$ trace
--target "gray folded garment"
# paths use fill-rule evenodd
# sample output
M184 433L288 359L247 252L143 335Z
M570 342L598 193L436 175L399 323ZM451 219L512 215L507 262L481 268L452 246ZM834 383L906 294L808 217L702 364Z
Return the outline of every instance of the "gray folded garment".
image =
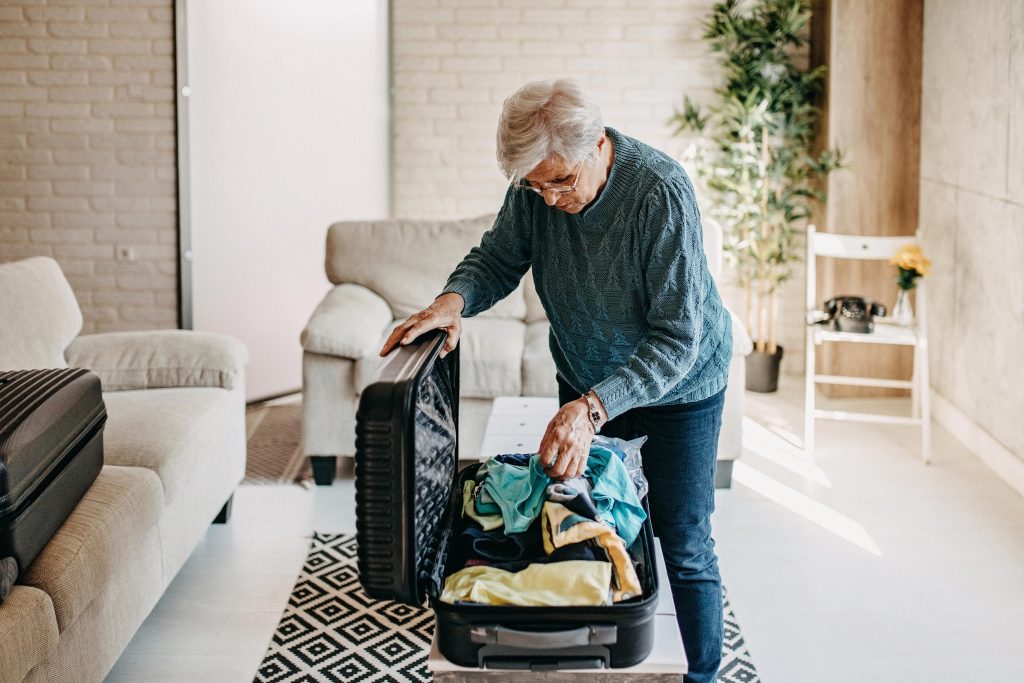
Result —
M16 560L12 557L9 557L0 559L0 604L2 604L10 593L18 576L18 568Z

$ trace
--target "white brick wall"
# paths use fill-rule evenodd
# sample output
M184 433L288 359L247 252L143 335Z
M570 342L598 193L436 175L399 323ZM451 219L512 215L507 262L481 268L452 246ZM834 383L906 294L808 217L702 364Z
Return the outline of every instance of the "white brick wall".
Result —
M397 217L459 217L497 211L506 186L495 160L495 129L503 100L527 80L565 76L576 78L600 104L606 124L679 158L687 141L672 136L668 120L685 95L699 101L708 101L721 76L715 59L702 39L701 23L709 14L713 0L393 0L394 211ZM785 372L802 373L803 265L781 295L781 342L786 348ZM742 295L726 276L722 283L723 296L733 310L742 312Z
M57 258L71 282L85 315L85 331L173 327L177 324L173 23L173 0L6 0L0 10L0 262L43 253ZM494 133L502 100L529 79L568 75L577 78L600 102L606 123L678 157L686 141L672 137L667 121L685 94L699 101L709 99L719 78L718 68L701 38L700 22L709 12L712 0L393 0L394 194L396 217L457 217L495 211L506 187L495 162ZM801 270L784 294L782 343L788 347L784 370L802 372L799 350L803 275ZM737 291L724 281L723 294L735 311L742 308ZM134 247L136 262L117 261L117 246Z
M600 103L607 124L675 155L683 149L684 142L671 136L666 122L685 92L700 100L709 97L717 76L717 67L700 40L700 22L711 6L710 0L406 0L393 1L394 158L395 215L400 216L456 217L496 210L506 184L496 166L494 138L496 122L503 100L527 80L568 75L579 80Z
M33 255L50 255L60 263L76 294L84 316L84 332L177 326L177 258L173 16L173 0L6 0L0 8L0 263ZM128 262L116 258L118 247L133 247L137 259Z

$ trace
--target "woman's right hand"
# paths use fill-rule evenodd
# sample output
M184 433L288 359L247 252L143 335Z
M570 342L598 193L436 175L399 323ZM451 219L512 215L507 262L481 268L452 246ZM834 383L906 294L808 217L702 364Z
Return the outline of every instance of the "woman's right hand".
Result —
M411 316L392 331L378 355L384 357L399 345L407 345L425 332L436 329L444 330L448 336L440 355L443 357L456 348L461 335L461 314L465 304L461 295L449 292L441 295L427 308Z

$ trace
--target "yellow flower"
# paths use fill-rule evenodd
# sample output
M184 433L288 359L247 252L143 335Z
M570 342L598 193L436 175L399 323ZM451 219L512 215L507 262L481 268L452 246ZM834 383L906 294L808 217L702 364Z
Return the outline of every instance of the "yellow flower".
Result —
M891 257L890 263L903 269L916 271L919 276L926 276L930 272L931 262L924 255L919 245L915 244L906 244L898 252Z

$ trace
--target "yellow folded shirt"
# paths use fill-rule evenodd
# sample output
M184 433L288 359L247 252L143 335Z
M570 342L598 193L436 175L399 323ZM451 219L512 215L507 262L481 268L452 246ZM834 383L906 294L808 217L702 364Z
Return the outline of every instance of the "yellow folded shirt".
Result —
M609 590L612 568L610 563L598 561L574 560L547 564L533 564L516 573L485 566L474 566L463 569L446 578L441 600L452 605L461 600L493 605L529 606L597 606L610 604Z

